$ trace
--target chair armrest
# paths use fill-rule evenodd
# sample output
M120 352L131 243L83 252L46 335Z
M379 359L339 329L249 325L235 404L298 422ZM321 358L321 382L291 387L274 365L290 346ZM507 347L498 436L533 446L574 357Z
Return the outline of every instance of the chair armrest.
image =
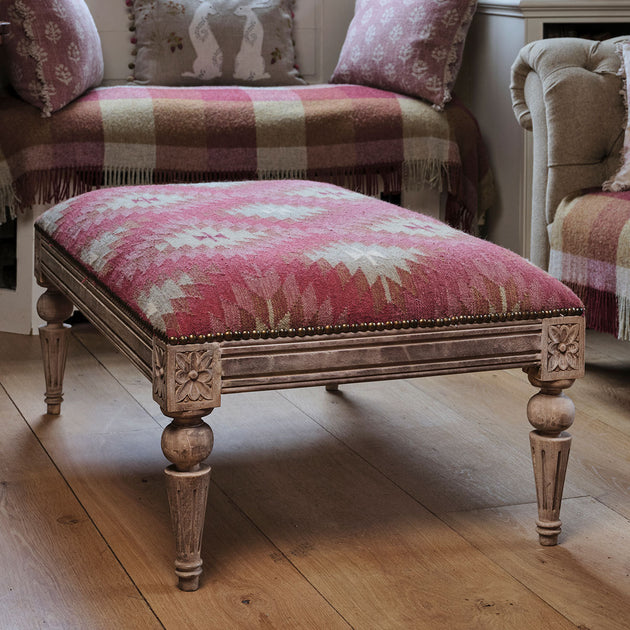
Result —
M558 204L567 195L584 188L601 186L618 168L625 126L625 111L622 80L618 75L621 60L615 42L627 38L619 37L602 42L573 38L560 38L535 41L522 48L512 66L511 91L514 114L522 127L533 132L533 179L532 190L531 261L547 269L549 245L547 228L553 221Z

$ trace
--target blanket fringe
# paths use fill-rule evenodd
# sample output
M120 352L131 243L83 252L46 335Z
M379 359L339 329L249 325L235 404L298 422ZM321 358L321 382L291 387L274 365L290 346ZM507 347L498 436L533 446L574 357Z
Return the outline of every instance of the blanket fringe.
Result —
M149 168L113 167L106 167L103 172L103 187L116 187L132 185L145 185L153 183L153 169Z
M17 212L37 204L50 205L97 188L137 185L266 179L309 179L328 182L371 196L419 189L427 185L441 192L448 191L449 197L447 223L469 232L474 227L475 209L468 209L462 202L462 173L459 167L434 158L410 161L402 165L379 164L361 168L307 170L303 169L275 169L235 172L168 171L151 168L125 167L87 167L56 169L29 172L19 177L13 186L0 188L0 224L10 216L14 217Z
M403 163L402 183L402 187L407 190L419 189L424 183L442 193L444 189L451 191L451 184L453 167L439 159L431 158L421 160L416 160L409 162Z
M630 328L628 319L630 311L628 300L620 298L615 294L573 282L562 281L582 300L586 308L586 323L587 327L597 331L611 334L621 339L630 340Z
M436 159L426 159L404 164L402 168L389 164L373 165L361 168L308 170L304 169L276 169L236 172L167 171L150 168L122 167L86 167L55 169L29 172L18 178L14 187L9 185L0 189L0 201L13 216L17 210L25 209L37 203L46 204L55 203L98 187L107 187L169 183L192 183L196 182L263 179L311 179L335 183L370 195L416 189L428 184L439 191L450 190L455 171L453 166Z

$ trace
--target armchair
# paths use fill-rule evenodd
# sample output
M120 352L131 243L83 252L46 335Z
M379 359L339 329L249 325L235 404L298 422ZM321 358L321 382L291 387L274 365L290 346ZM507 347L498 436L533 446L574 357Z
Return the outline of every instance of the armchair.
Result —
M630 192L604 192L601 186L618 172L621 161L626 121L623 79L618 75L621 59L617 46L624 36L600 42L574 38L545 39L530 43L521 49L512 67L511 91L514 114L522 127L533 133L533 165L531 239L530 260L570 286L587 305L587 326L630 341Z

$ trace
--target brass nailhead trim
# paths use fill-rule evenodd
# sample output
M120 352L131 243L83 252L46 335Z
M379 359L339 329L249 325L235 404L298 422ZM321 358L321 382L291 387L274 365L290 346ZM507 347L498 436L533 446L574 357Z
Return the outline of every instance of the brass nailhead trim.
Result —
M442 327L454 325L464 325L510 321L534 320L560 316L583 315L584 308L571 308L537 311L521 311L476 315L465 315L432 319L399 320L382 322L366 322L350 324L341 324L299 328L262 330L258 331L227 331L223 333L205 334L163 338L167 342L172 345L195 343L217 342L237 340L288 338L363 332L377 332L375 331Z

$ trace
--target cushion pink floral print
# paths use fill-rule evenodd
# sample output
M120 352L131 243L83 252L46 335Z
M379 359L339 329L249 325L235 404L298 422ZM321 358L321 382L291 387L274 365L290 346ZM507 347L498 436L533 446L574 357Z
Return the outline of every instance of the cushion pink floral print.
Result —
M6 16L12 24L5 40L8 59L9 80L20 97L42 110L44 117L59 109L102 81L104 67L100 39L89 9L83 0L0 0L0 16Z
M426 99L440 109L451 99L451 91L460 68L465 39L477 4L476 0L357 0L354 17L350 25L337 66L331 79L332 83L355 83L393 91Z
M617 173L603 184L603 190L608 191L624 191L630 189L630 120L626 114L626 124L623 148L621 154L622 163ZM630 91L630 82L627 80L630 75L630 42L624 41L617 44L617 49L620 55L621 63L619 74L624 78L626 110L628 102L628 91Z

